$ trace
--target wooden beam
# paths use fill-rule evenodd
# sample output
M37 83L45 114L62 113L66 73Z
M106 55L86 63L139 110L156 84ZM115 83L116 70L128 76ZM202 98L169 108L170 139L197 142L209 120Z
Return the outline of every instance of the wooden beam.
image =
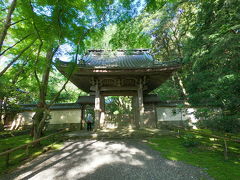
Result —
M138 87L102 87L101 86L100 91L129 91L133 90L133 91L138 89L136 88Z
M136 86L134 87L101 87L98 89L102 92L103 91L137 91L138 89L138 87ZM90 89L92 91L96 91L96 87L95 86L91 86ZM147 86L145 86L141 89L146 90L148 89Z
M89 81L93 78L102 79L107 78L128 79L126 78L131 77L130 79L138 78L141 77L146 76L147 85L148 85L147 89L146 91L143 87L144 92L148 93L158 87L170 77L174 71L178 69L179 68L173 67L163 67L165 68L155 69L148 69L148 68L136 70L137 69L128 69L123 70L115 69L117 70L112 69L106 72L93 72L93 69L80 69L72 76L71 81L79 88L88 93L95 90L93 87L90 91L90 87L93 85ZM64 71L66 71L66 67L65 67L60 71L65 75Z
M100 93L102 94L100 95L107 96L132 96L136 95L136 91L104 91Z

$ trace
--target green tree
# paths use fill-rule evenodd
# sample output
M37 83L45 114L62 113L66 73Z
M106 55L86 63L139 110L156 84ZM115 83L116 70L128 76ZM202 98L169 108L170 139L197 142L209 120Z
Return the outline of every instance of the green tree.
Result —
M156 58L164 60L181 59L184 64L183 68L174 77L177 81L182 92L181 96L194 106L203 106L207 107L196 112L199 117L207 120L202 122L206 127L227 132L238 131L240 127L239 116L240 99L239 92L239 49L239 9L235 0L231 1L222 1L211 0L209 1L187 1L167 3L163 6L161 10L156 13L161 13L158 23L156 23L153 33L154 37L154 51L156 51ZM222 110L217 111L218 107Z
M240 127L239 117L240 97L239 91L240 89L240 80L239 65L240 65L239 54L240 50L239 45L240 40L239 21L239 13L240 9L236 0L228 1L221 0L219 1L212 0L206 2L204 1L198 4L197 18L191 30L193 37L189 39L187 46L186 60L191 66L191 71L188 70L188 72L185 78L185 83L189 93L189 101L193 104L201 103L206 105L211 104L215 106L219 106L222 110L217 113L210 110L207 114L208 121L204 121L208 127L226 132L239 131Z
M3 52L5 57L9 59L8 63L1 72L1 81L14 64L18 64L27 59L27 64L31 70L31 76L36 78L29 78L37 88L34 89L38 91L38 107L33 118L33 125L34 139L39 138L41 134L46 121L49 117L49 107L58 100L60 93L64 90L69 78L66 81L62 87L55 93L51 92L51 83L54 84L50 79L52 77L50 73L54 71L53 66L55 63L53 59L56 56L61 53L61 46L65 44L71 44L73 51L68 53L74 55L73 59L76 63L79 57L78 56L84 52L85 44L84 46L85 40L93 36L101 36L101 32L104 27L111 23L116 23L132 16L134 10L131 1L120 1L117 3L107 0L101 1L89 0L84 2L59 0L54 1L42 0L36 0L32 1L28 0L19 0L14 9L14 14L11 9L11 20L23 19L10 28L7 28L9 38L7 40L4 34ZM8 2L3 2L3 6L8 6ZM73 71L73 66L69 72L69 77ZM6 31L5 25L1 32ZM56 95L50 99L50 98L54 93ZM9 20L5 22L9 25ZM8 11L7 10L5 14L6 16Z

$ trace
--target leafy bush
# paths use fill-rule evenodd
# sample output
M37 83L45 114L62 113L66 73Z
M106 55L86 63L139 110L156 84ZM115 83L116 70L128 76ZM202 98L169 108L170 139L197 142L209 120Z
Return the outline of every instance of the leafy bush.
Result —
M184 135L183 135L182 139L184 140L182 142L183 146L188 147L194 147L198 145L199 143L199 142L195 135L191 134L186 134Z
M200 119L196 124L198 128L205 128L225 133L236 133L240 131L240 113L233 113L223 112L221 111L217 112L211 111L211 109L207 110L205 112L201 111L201 113L197 112L196 116Z

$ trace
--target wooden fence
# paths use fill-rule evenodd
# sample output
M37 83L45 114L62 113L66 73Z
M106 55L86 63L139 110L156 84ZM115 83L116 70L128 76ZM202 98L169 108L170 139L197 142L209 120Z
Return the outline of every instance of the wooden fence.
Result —
M49 139L49 138L68 131L68 129L64 129L62 130L61 130L57 132L52 134L38 139L29 143L16 147L12 149L10 149L4 152L0 153L0 156L6 156L6 166L9 166L10 157L10 153L14 152L20 149L24 149L25 147L25 154L28 155L29 153L29 148L33 146L30 146L38 143L42 141L42 140Z

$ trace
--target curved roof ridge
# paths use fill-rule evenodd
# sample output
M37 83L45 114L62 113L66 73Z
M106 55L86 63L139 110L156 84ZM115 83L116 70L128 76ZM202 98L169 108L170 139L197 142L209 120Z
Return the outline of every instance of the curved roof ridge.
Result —
M91 50L87 51L90 52L84 56L83 56L82 60L86 61L86 63L85 63L88 67L107 68L146 68L152 66L153 64L152 62L154 61L153 57L149 54L149 50L147 49L124 50L116 50L116 51L121 53L111 53L115 51L107 50L103 50L99 49L101 50ZM109 54L104 52L110 52Z

